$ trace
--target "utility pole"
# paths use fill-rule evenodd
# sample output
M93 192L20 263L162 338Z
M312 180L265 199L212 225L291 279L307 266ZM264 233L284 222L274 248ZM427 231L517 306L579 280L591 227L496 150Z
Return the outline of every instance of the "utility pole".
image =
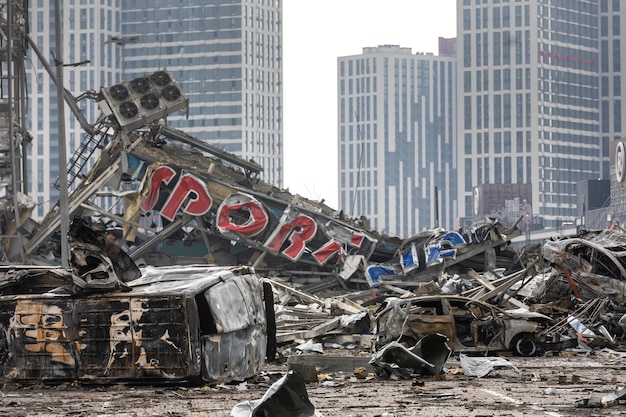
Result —
M55 63L56 67L57 89L58 123L59 157L60 213L61 263L64 268L69 268L69 244L68 240L69 224L69 207L68 198L66 140L65 135L65 126L63 68L62 29L62 25L61 0L55 0L55 22L56 54Z

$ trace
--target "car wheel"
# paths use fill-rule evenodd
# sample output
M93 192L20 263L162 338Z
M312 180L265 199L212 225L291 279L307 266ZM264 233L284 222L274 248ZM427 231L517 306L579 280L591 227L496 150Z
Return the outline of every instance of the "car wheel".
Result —
M529 334L520 334L515 337L511 345L511 347L514 353L520 356L528 357L536 355L538 350L537 345L533 336Z

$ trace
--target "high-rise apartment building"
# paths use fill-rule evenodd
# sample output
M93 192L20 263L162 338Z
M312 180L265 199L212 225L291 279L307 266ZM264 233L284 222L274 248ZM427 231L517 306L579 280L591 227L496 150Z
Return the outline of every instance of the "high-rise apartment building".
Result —
M461 217L473 215L478 203L475 187L488 184L532 184L531 208L533 213L542 217L546 226L557 226L577 216L576 184L581 181L608 177L609 142L623 134L622 121L625 115L621 99L624 93L621 81L621 70L624 66L621 51L621 26L623 6L619 0L457 0L458 110L458 136L459 212Z
M128 79L165 68L171 73L189 99L189 115L170 115L168 124L202 140L248 160L252 159L264 167L262 179L281 188L283 184L282 61L282 0L153 0L125 0L120 3L122 8L120 48L124 50L124 75Z
M455 157L456 113L456 59L452 56L437 56L430 54L412 53L411 49L392 45L363 48L363 54L338 58L338 137L339 173L339 208L350 217L357 217L363 215L368 218L373 229L397 236L408 237L420 231L437 226L451 228L457 215L456 208L457 191Z
M93 100L82 94L118 82L121 51L106 40L120 33L120 1L102 0L83 1L77 0L63 0L62 4L63 68L64 87L76 97L83 95L78 104L87 122L94 123L101 113ZM28 129L33 138L31 145L25 150L27 154L25 182L25 188L28 194L35 199L37 206L33 215L42 218L58 200L59 192L55 185L59 176L59 151L57 91L43 64L33 49L29 48L26 62L28 102L27 123ZM29 1L29 35L36 47L55 70L53 59L56 48L54 1L42 0ZM85 133L77 119L70 111L65 110L65 128L68 157L78 148Z

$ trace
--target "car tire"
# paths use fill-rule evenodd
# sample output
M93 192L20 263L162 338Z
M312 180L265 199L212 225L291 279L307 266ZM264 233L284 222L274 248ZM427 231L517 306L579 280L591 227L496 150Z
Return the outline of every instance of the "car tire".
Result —
M536 342L533 336L527 333L523 333L516 336L513 340L511 344L511 348L515 354L520 356L527 357L535 356L539 350Z

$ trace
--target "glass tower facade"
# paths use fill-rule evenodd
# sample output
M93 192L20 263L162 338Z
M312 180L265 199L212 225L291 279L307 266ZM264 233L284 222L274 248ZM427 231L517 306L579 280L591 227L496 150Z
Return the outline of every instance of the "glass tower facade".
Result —
M189 115L169 115L168 124L247 160L252 159L264 167L262 179L281 188L283 183L282 64L282 2L278 0L123 0L121 27L122 39L138 39L123 45L125 78L130 79L165 68L171 73L189 99Z
M339 208L351 217L366 216L372 228L398 237L409 237L422 230L440 226L451 229L456 215L456 197L457 193L455 157L456 111L455 103L456 83L456 61L454 57L435 56L431 54L412 54L411 49L390 45L364 49L363 54L338 58L338 108Z
M621 121L624 115L621 106L620 1L552 0L459 0L457 4L458 54L459 172L459 213L463 216L472 216L472 188L481 184L532 184L532 212L543 217L546 226L558 226L566 221L572 221L577 213L576 183L589 179L608 178L608 142L622 135Z

